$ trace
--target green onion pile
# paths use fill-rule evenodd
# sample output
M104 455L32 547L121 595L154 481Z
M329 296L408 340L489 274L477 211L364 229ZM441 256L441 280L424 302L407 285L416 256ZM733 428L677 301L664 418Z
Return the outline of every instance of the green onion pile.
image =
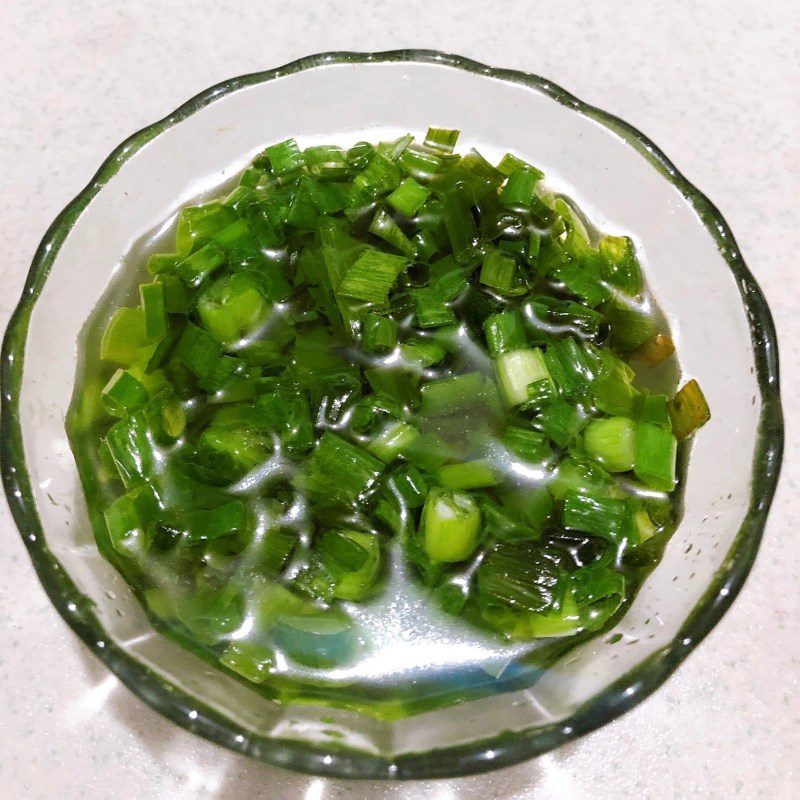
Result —
M390 569L404 568L437 609L508 641L598 631L631 599L639 566L652 563L674 525L677 445L710 417L694 380L674 396L640 388L664 376L675 346L652 308L631 239L598 234L571 201L544 189L541 171L509 153L495 166L475 151L454 154L458 131L432 128L421 145L409 135L387 143L299 148L292 138L264 149L225 198L181 210L172 252L150 255L138 306L117 308L101 335L99 379L86 381L69 425L91 506L103 505L96 517L97 542L164 626L249 681L267 684L279 654L290 662L323 670L351 661L362 644L351 606L379 597Z

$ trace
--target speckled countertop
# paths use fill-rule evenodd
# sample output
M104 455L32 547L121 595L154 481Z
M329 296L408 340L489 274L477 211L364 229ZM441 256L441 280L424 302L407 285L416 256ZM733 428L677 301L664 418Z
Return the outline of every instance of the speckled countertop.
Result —
M780 338L788 438L782 480L754 572L727 617L659 692L624 717L570 746L528 763L479 777L439 782L373 786L307 777L260 766L181 731L134 698L89 654L48 604L4 504L0 508L3 568L0 593L0 796L9 800L266 798L312 800L377 798L535 800L758 797L797 798L800 767L800 485L800 449L794 436L800 393L800 226L796 225L800 198L800 21L795 0L674 0L670 4L600 0L542 5L514 0L493 5L485 2L383 2L296 0L291 3L163 0L111 1L6 0L0 4L0 254L0 322L5 326L36 245L56 213L83 187L107 153L128 134L163 116L188 97L226 77L284 63L311 52L335 49L385 49L420 46L456 52L490 64L537 72L636 125L660 144L683 172L718 204L738 238L741 250L771 303Z

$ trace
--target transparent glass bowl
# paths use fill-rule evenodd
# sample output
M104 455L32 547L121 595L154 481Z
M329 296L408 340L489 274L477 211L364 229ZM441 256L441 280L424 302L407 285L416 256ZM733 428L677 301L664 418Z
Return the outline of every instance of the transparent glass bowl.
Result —
M430 51L402 51L376 54L333 53L309 57L276 70L232 79L195 97L165 119L132 136L110 155L86 189L54 220L35 256L24 293L7 331L2 352L2 471L8 502L41 581L57 610L87 645L134 693L178 724L231 749L274 764L321 774L357 777L415 778L459 775L505 765L539 754L604 724L652 693L715 625L737 594L754 560L779 473L783 439L775 332L767 306L718 210L680 174L652 142L624 122L583 103L544 79ZM462 129L461 147L476 146L491 159L510 149L545 170L550 185L568 193L604 231L632 233L644 257L649 284L671 323L684 372L702 383L714 415L693 444L681 523L659 563L614 631L574 648L532 686L391 722L328 707L280 705L258 694L154 632L123 580L97 552L63 421L74 387L78 334L133 244L188 200L225 182L269 142L296 135L303 147L315 141L347 143L425 131L430 124Z

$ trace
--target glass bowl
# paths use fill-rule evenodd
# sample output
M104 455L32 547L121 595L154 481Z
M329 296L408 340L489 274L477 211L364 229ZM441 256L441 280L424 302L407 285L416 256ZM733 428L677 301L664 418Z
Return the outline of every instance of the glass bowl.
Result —
M236 78L209 89L120 145L45 234L5 337L2 354L2 473L9 504L43 586L60 614L84 642L138 697L183 727L227 747L269 763L320 774L353 777L419 778L461 775L509 764L544 752L608 722L652 693L716 624L742 586L755 557L779 473L783 439L776 338L768 307L719 212L646 137L621 120L583 103L543 78L429 51L402 51L376 54L332 53L309 57L275 70ZM661 560L613 631L570 650L533 685L394 721L382 721L358 712L311 705L282 705L263 697L155 632L122 578L97 552L63 421L74 388L78 336L87 318L137 240L191 199L224 183L268 143L295 135L304 147L316 140L343 144L425 131L429 124L462 129L461 147L476 146L491 159L509 149L545 170L549 184L573 197L603 231L632 233L643 256L651 289L671 323L684 374L701 381L714 418L695 438L684 496L685 513Z

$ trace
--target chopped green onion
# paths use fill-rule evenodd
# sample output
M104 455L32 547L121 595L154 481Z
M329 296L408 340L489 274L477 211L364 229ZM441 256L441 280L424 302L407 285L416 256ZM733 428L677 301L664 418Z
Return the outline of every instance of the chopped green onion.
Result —
M529 234L528 244L526 256L526 261L534 273L538 272L538 266L539 254L541 250L541 236L536 230L532 229Z
M379 195L393 191L400 184L400 170L395 164L381 155L376 155L369 163L365 170L355 177L353 183L356 190L368 198L373 199Z
M522 171L530 173L536 176L537 180L543 177L543 173L528 163L510 153L506 153L500 162L497 167L498 171L509 178L513 173Z
M145 404L148 399L148 393L145 387L135 377L125 370L118 369L101 391L101 401L106 411L113 416L123 417L128 413Z
M410 146L404 150L399 159L398 163L402 171L419 181L430 181L442 169L442 160L437 156L431 153L416 147Z
M447 255L442 257L430 265L430 274L431 278L436 279L452 272L458 270L464 273L466 269L458 265L452 255Z
M601 362L600 373L593 383L592 388L595 404L599 410L611 415L632 416L640 393L632 386L633 372L625 363L615 356L608 350L604 349L599 351Z
M263 319L266 309L266 303L257 277L244 271L223 276L210 285L197 299L197 308L202 326L220 342L227 345L234 343L254 330Z
M526 244L523 240L513 239L498 239L497 244L498 250L513 255L518 258L524 258L526 251Z
M644 286L640 267L631 240L627 237L621 237L603 236L599 244L599 250L605 260L603 272L605 280L629 295L634 296L639 294Z
M554 499L562 501L569 492L588 493L597 492L607 494L612 484L612 478L606 471L595 462L574 456L570 456L562 461L558 466L555 476L547 487Z
M550 375L542 351L536 348L509 351L502 353L495 360L496 371L501 395L508 406L516 406L526 402L529 398L529 386L543 380L551 381Z
M316 546L318 551L332 567L331 572L337 572L341 571L354 572L361 568L367 561L367 550L345 532L338 532L332 531L323 535Z
M484 600L484 608L494 608L502 606L516 613L543 611L556 604L559 591L560 577L558 567L545 557L538 545L530 542L500 543L489 551L477 572L477 587L479 594Z
M177 603L176 612L179 620L201 644L214 645L229 638L241 625L244 617L241 598L230 586L222 589L203 589L184 597Z
M655 333L655 323L650 315L619 299L615 299L608 302L603 310L611 329L610 338L612 346L624 354L631 353L648 341Z
M408 265L408 261L400 256L392 255L375 250L369 249L361 254L345 273L336 291L338 295L372 303L383 303L387 301L389 292L400 274Z
M436 416L447 414L459 413L481 401L486 383L484 376L479 373L473 372L427 383L421 388L422 403L421 412L423 416Z
M446 303L441 293L434 287L425 287L418 289L412 290L411 294L415 308L415 319L418 327L424 329L434 328L455 323L456 319L455 313Z
M242 375L246 367L246 362L242 359L226 355L222 355L214 364L209 373L202 375L198 375L200 387L211 393L221 392L227 395L237 376ZM254 389L246 380L243 385L244 397L235 397L234 400L243 399L249 399L254 393Z
M528 400L519 407L520 411L527 412L531 411L537 413L545 406L553 401L557 396L557 390L551 378L537 380L528 385Z
M572 397L585 395L588 391L596 374L596 367L589 355L579 342L570 337L555 342L548 346L544 356L548 371L556 384L566 396Z
M144 319L145 333L149 341L158 341L166 335L168 326L166 307L166 300L164 284L160 282L140 284L139 290Z
M448 170L437 176L431 182L431 188L441 196L445 196L458 187L463 187L471 202L479 202L488 195L496 191L504 179L504 175L482 157L474 148L464 156Z
M552 458L552 450L545 435L529 429L513 425L507 428L503 435L502 441L510 452L522 460L529 463L542 463Z
M262 255L257 241L246 219L239 219L216 234L212 240L224 251L229 267L247 266L251 261L257 262Z
M593 308L598 306L610 298L611 292L602 280L597 270L590 269L584 264L574 261L569 261L553 270L554 277L562 283L565 289L579 298L589 306ZM610 323L608 310L606 310L606 316ZM612 305L616 306L615 302L611 301L609 309Z
M520 620L509 634L513 638L550 638L571 636L583 631L588 627L575 602L573 594L567 592L564 597L561 606L545 613L530 613Z
M104 512L104 516L109 538L114 549L124 555L130 555L132 551L142 546L143 542L151 526L156 520L159 510L158 501L151 487L145 484L132 489L127 493L117 498Z
M516 258L497 250L490 250L484 257L480 274L480 282L485 285L496 290L502 294L507 294L518 287L517 274L518 268Z
M626 501L605 497L598 494L571 492L565 496L562 518L565 529L585 532L608 540L619 545L626 537L628 528L629 510Z
M220 657L220 662L226 667L252 683L262 684L270 677L271 671L275 665L275 655L272 650L258 643L245 640L238 640L229 644Z
M439 198L431 197L424 203L415 216L413 222L419 230L432 234L436 237L439 244L442 248L447 248L448 242L445 237L446 233L444 226L444 204ZM453 267L457 266L456 262L452 255L444 256Z
M126 487L130 487L139 479L146 480L154 474L156 463L155 449L152 442L145 412L140 409L130 414L112 426L106 434L105 441L121 479Z
M536 184L542 176L526 169L511 172L500 196L501 203L509 209L529 208L534 197Z
M180 279L176 275L168 274L161 274L155 279L164 286L164 301L165 309L168 314L187 314L189 310L189 296L186 288Z
M489 317L482 323L490 355L494 358L507 351L524 349L527 343L522 319L517 311L505 311Z
M560 334L566 332L584 339L595 339L599 334L604 321L603 315L593 309L569 300L563 300L545 296L536 296L522 306L528 321L547 342L553 333Z
M298 536L294 531L280 527L271 527L265 533L259 549L258 564L261 569L271 573L281 573L287 564L298 544Z
M447 356L447 350L437 341L426 339L414 339L403 343L400 347L400 354L405 362L416 365L424 369L441 362Z
M378 152L388 160L394 163L398 159L405 150L413 141L414 137L410 134L405 134L396 140L389 142L383 142L378 145Z
M586 255L591 249L589 243L589 235L581 213L575 204L565 197L554 197L553 206L558 215L564 223L564 228L568 234L575 234L571 239L568 235L565 240L570 239L568 249L574 256Z
M435 487L428 494L422 514L424 534L424 545L426 553L432 561L450 563L462 561L471 556L477 545L481 522L480 510L470 495L441 488Z
M200 285L203 280L225 263L226 257L222 248L214 242L210 242L190 255L177 265L177 271L183 281L189 286L194 288Z
M202 463L207 462L208 474L214 478L214 483L224 483L241 478L252 470L267 457L269 450L265 437L257 432L241 427L228 427L221 424L213 424L204 430L198 441L195 458Z
M424 230L420 230L415 234L411 240L415 247L417 260L421 262L427 262L439 249L439 244L433 232Z
M611 417L607 418L592 420L587 426L584 432L584 447L587 455L601 463L609 472L625 472L633 469L635 457L636 424L629 419L622 417Z
M305 183L307 193L318 214L332 214L347 209L353 198L353 192L349 185L339 183L335 184L318 181L305 181L301 178L301 182Z
M279 434L283 445L289 453L298 453L308 451L315 442L308 398L280 391L261 395L256 401L255 410L259 424Z
M315 600L328 604L332 603L336 586L336 578L321 559L314 559L302 568L292 581L294 587L308 595Z
M186 411L180 400L174 395L170 389L160 391L145 405L145 412L149 426L152 430L154 439L160 443L172 444L185 430L187 418Z
M418 430L411 425L403 422L394 422L386 428L369 444L367 449L384 463L388 463L409 448L420 435Z
M436 276L431 282L431 286L441 297L444 302L452 302L458 299L468 287L468 282L463 269L457 268Z
M520 518L527 525L526 538L529 531L537 540L550 523L554 505L553 497L546 487L531 490L526 488L520 491L513 490L505 494L503 500L508 508L513 508Z
M236 212L232 209L215 202L200 206L187 207L183 209L179 217L176 236L176 250L178 255L183 258L200 249L212 239L219 232L237 220Z
M419 400L419 379L417 375L410 371L399 369L386 370L382 369L367 369L364 374L373 390L394 400L399 404L401 408L408 409L415 408Z
M675 350L675 345L671 338L660 333L656 333L649 339L630 354L631 359L640 361L644 363L649 367L654 367L673 354Z
M294 138L286 140L266 148L263 155L268 159L269 166L273 174L280 176L297 171L303 166L304 162L303 156Z
M453 447L449 445L434 433L426 433L419 436L409 447L404 454L404 458L410 463L421 470L434 474L444 463L455 458L458 454Z
M631 522L634 534L638 543L641 543L651 538L656 533L657 529L653 523L645 508L639 508L633 514Z
M372 353L384 353L393 349L397 343L398 336L397 329L397 323L393 318L376 314L366 313L362 319L362 341L366 350Z
M191 373L200 378L211 376L223 353L222 347L216 339L204 330L188 322L183 333L175 348L175 355L186 367Z
M427 132L424 142L425 146L442 153L449 154L453 152L460 133L460 130L430 127Z
M666 395L660 394L642 394L637 398L638 402L636 417L639 421L655 424L668 430L672 430L672 424L668 408L668 401Z
M311 231L316 230L319 212L310 180L301 179L298 188L291 201L286 216L286 224L296 229L304 231Z
M534 540L539 538L542 530L535 530L524 520L517 504L510 502L507 494L498 502L484 494L480 498L479 504L483 514L483 536L486 540L513 541Z
M446 194L444 198L443 215L444 223L455 261L460 264L467 264L480 253L477 228L469 206L462 193L455 189Z
M368 165L375 155L376 151L372 144L363 141L357 143L347 151L345 155L348 162L355 170L363 170Z
M391 479L391 483L394 489L409 509L415 509L423 506L426 498L429 485L425 475L414 466L406 465L395 471Z
M330 432L325 432L310 457L305 475L300 483L301 487L313 501L321 504L354 507L361 503L374 486L377 479L384 465L371 454Z
M675 488L676 480L675 473L677 444L675 436L669 431L652 424L640 422L636 427L636 442L634 471L637 477L650 487L662 491L671 491Z
M241 217L245 216L249 206L254 205L260 205L259 199L262 196L254 190L259 183L257 180L252 186L248 186L241 183L223 200L223 205L231 208ZM256 170L259 181L263 177L266 183L268 179L264 178L265 174L262 170Z
M259 185L266 174L264 170L251 166L244 170L239 180L239 187L248 189L252 189Z
M114 314L107 324L100 343L100 358L105 361L113 362L122 366L130 366L142 356L149 343L145 327L144 313L140 310L127 307L120 307Z
M550 440L560 447L566 447L570 445L588 421L585 413L565 400L559 398L547 403L538 413L535 423L541 431L547 435Z
M265 248L278 248L284 243L286 236L282 220L277 219L270 203L266 202L255 202L248 204L245 210L245 215L251 231L261 246Z
M455 578L445 580L435 587L435 596L439 605L444 613L452 615L458 615L463 611L468 599L469 593L469 587L462 581Z
M574 599L580 606L589 605L595 628L604 622L609 616L608 610L604 613L598 613L606 601L613 600L611 609L616 610L624 595L625 581L624 576L612 568L607 562L606 557L581 567L571 575Z
M161 525L167 528L186 542L208 541L239 533L244 530L246 523L246 509L241 500L235 500L211 509L196 509L191 511L173 510L162 515Z
M440 467L438 471L438 478L443 485L451 489L462 490L484 488L497 485L502 480L486 461L471 461L457 464L453 464Z
M336 181L344 179L351 175L352 169L343 150L337 146L323 145L306 148L303 152L303 159L311 176L322 181Z
M389 204L402 214L408 217L412 217L426 201L430 195L430 190L420 184L413 178L410 177L403 180L394 191L390 193L386 199Z
M668 410L673 430L677 439L685 439L710 419L711 415L707 402L696 380L692 379L686 383L668 404Z
M182 257L177 254L169 253L167 254L154 254L149 257L147 263L147 270L150 274L155 276L161 274L173 272Z
M271 145L216 200L180 210L174 244L146 259L152 281L139 286L141 306L117 310L102 335L99 354L111 367L100 371L87 358L87 377L66 420L100 545L169 633L234 674L280 697L302 695L313 670L356 667L374 633L371 617L352 606L377 594L383 569L420 581L420 590L443 610L508 641L594 633L611 623L632 598L678 520L676 444L709 418L708 406L694 381L670 400L650 388L669 383L669 370L634 371L627 362L656 366L673 353L674 344L653 306L631 238L599 234L571 200L542 188L542 172L510 153L495 167L476 152L454 154L458 131L431 127L423 145L408 135L374 145L299 147L293 138ZM390 558L383 559L384 536L399 537ZM290 670L272 687L270 680L283 658ZM363 703L358 686L348 688L347 702ZM542 653L562 653L568 645L551 642ZM639 553L624 550L650 541Z
M414 245L405 235L390 214L384 209L379 209L376 213L369 228L370 233L374 234L403 253L407 257L413 259L416 255L416 249Z
M320 546L326 557L326 561L335 563L337 575L333 596L339 599L354 601L362 600L372 590L380 571L380 541L377 535L357 531L347 530L336 532L328 532L322 539Z

